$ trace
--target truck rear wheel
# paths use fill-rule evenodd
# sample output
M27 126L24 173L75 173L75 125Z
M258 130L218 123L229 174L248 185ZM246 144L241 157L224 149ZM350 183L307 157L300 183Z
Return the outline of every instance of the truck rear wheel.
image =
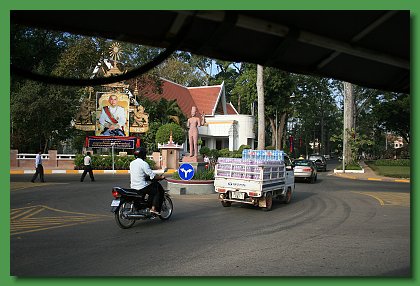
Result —
M232 203L232 202L225 201L221 201L222 206L225 207L230 207Z
M266 207L262 207L263 211L270 211L272 210L273 198L271 193L269 192L267 193L266 193L265 197Z
M283 200L283 203L288 204L290 203L292 196L292 192L290 187L288 188Z

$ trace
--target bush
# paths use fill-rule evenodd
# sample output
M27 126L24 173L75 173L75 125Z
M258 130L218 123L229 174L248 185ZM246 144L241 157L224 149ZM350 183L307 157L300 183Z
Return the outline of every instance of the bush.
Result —
M216 160L219 158L217 157L221 157L219 155L219 151L216 149L211 149L210 152L210 156L208 156Z
M204 156L205 156L205 155L209 157L210 155L211 150L207 147L206 146L202 146L204 147L201 147L199 153Z
M246 149L250 149L252 148L248 145L241 145L238 150L238 153L239 151L242 155L243 150Z
M92 155L92 168L98 170L112 170L112 156ZM129 166L131 162L135 159L133 155L127 156L114 156L114 170L129 170ZM84 166L83 161L84 155L78 153L74 160L75 169L83 170ZM152 160L146 159L146 161L152 169L156 169L156 163Z
M214 170L209 169L207 170L201 170L195 173L192 179L190 180L214 180ZM178 172L176 172L172 174L172 179L177 180L182 180L179 175Z

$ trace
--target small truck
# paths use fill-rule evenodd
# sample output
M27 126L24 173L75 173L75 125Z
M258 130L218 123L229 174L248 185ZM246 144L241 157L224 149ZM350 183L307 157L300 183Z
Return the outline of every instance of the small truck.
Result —
M232 203L240 203L253 205L261 208L266 211L272 210L273 199L276 198L287 204L290 203L295 188L293 168L291 161L286 154L279 150L243 150L249 154L243 154L242 158L219 158L215 168L215 178L214 182L215 190L219 195L218 198L224 207L230 207Z

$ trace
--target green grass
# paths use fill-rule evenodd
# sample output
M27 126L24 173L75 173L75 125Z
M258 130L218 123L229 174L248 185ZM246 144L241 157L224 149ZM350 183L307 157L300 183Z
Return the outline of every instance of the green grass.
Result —
M410 167L408 166L377 166L374 164L370 162L366 162L373 171L379 175L388 177L401 178L410 178Z

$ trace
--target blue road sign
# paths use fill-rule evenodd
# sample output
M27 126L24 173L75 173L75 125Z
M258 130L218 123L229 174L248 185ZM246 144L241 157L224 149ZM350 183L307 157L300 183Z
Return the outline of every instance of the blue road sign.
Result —
M179 175L182 180L191 180L194 175L194 169L192 165L187 163L184 163L179 167L178 172Z

